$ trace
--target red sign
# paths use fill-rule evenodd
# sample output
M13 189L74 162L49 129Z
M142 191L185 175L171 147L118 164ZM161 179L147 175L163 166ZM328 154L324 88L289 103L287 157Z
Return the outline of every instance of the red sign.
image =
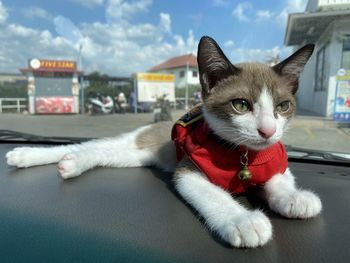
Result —
M69 71L76 70L76 63L75 61L65 60L53 60L41 59L43 60L36 59L33 59L29 60L29 67L35 70L44 70L46 69L63 71L61 70L67 70Z
M73 113L74 105L74 97L38 97L37 99L36 97L35 108L35 112L37 113L50 114Z

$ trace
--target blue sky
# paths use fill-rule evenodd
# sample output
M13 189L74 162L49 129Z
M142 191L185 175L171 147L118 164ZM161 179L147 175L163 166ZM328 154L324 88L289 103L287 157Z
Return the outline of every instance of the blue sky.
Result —
M28 58L76 59L80 43L83 47L83 66L85 71L97 70L112 75L128 75L136 71L143 71L171 57L191 52L195 53L201 35L208 35L216 39L232 62L251 61L263 61L278 54L283 58L291 52L283 44L287 14L293 12L303 12L306 1L298 0L243 1L217 0L194 1L176 0L73 0L48 1L42 0L0 0L0 42L0 72L15 72L18 68L25 67Z

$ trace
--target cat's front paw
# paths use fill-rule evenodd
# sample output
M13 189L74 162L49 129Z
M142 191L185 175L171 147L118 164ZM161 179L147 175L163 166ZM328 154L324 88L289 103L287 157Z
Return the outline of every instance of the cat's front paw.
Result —
M269 220L262 212L257 210L258 211L250 211L242 213L232 219L221 231L222 237L234 247L241 247L252 248L264 245L266 243L272 238L272 226Z
M38 154L38 150L28 147L17 147L11 151L6 154L7 164L13 166L15 166L20 168L29 167L34 165L38 162L40 157Z
M286 217L291 218L298 218L302 219L314 217L320 213L322 209L322 205L321 201L318 196L311 192L306 190L297 190L292 193L274 200L270 204L271 209L277 212Z
M63 179L67 179L79 176L82 172L82 170L79 166L78 158L76 154L72 153L68 153L70 154L66 154L60 161L57 166L57 171L58 169L59 174Z

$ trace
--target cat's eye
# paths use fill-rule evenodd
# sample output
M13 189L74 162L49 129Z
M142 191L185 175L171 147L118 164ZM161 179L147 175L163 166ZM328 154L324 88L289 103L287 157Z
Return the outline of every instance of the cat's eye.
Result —
M232 105L235 110L240 113L244 113L249 111L251 109L250 105L248 101L243 99L236 99L232 101Z
M280 113L283 113L289 110L290 106L290 102L288 101L284 101L282 102L276 106L276 111Z

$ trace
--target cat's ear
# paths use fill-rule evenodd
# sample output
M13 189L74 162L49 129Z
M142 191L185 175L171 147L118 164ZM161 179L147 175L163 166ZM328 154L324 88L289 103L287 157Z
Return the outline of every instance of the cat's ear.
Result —
M204 93L209 93L211 89L215 86L217 82L228 77L238 71L238 69L232 65L218 45L215 40L207 36L203 36L200 41L198 47L198 53L197 58L201 84Z
M298 80L300 75L303 70L305 65L311 56L313 52L314 48L314 44L308 44L297 51L286 59L281 62L273 67L273 70L279 74L286 78L286 79L292 87L293 89L293 93L297 92L298 84Z

